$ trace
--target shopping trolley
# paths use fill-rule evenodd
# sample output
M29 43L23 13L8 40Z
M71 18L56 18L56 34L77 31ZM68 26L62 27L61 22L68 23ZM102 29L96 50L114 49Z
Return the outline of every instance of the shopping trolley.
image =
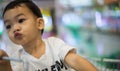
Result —
M15 58L9 57L2 57L2 59L7 60L19 62L22 62L24 66L24 71L28 71L28 62L24 59ZM58 71L57 66L55 66L55 71Z
M9 57L2 57L3 60L7 60L19 62L22 62L24 67L24 71L28 71L28 64L26 60L24 59L15 58Z
M99 71L120 71L120 59L114 59L102 58L98 58L88 57L84 57L89 61L97 68L98 68ZM3 57L4 60L7 60L19 62L23 62L24 66L24 71L28 71L28 64L26 60L15 58L7 57Z
M120 59L116 59L102 58L94 58L88 57L90 58L87 57L88 60L94 65L95 65L95 67L99 69L101 71L120 71Z

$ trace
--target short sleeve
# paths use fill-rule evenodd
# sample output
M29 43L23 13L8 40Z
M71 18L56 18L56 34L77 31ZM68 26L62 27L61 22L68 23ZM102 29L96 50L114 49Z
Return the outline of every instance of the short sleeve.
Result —
M11 61L12 71L24 71L23 64L24 63L16 62Z
M68 52L72 50L73 51L76 53L76 51L75 47L71 46L67 44L62 40L58 38L54 37L50 38L52 39L51 43L55 46L52 46L55 48L53 48L55 52L56 53L57 53L61 60L65 60L64 59Z
M11 61L11 63L12 71L24 71L23 62ZM16 52L13 52L15 53L10 56L12 58L18 59L19 57L19 51L22 49L17 50Z
M66 55L67 55L69 51L74 51L76 54L76 49L73 47L66 44L62 46L61 46L59 54L59 57L63 60L64 60Z

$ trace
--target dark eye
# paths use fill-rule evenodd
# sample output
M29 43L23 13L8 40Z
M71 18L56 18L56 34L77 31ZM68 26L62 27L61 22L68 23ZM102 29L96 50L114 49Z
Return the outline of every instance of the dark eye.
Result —
M24 19L20 19L19 18L18 23L22 23L26 20Z
M7 25L6 28L6 29L10 29L11 27L11 25Z

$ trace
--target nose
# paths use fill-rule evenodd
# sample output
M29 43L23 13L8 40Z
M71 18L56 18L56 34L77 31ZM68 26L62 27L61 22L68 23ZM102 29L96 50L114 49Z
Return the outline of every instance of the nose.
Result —
M20 27L19 24L14 24L13 29L13 33L20 31Z

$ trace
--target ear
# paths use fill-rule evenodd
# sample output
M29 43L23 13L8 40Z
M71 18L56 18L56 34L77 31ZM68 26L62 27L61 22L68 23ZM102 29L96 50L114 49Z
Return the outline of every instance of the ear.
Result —
M37 26L39 30L45 29L44 28L44 22L43 18L37 18Z

